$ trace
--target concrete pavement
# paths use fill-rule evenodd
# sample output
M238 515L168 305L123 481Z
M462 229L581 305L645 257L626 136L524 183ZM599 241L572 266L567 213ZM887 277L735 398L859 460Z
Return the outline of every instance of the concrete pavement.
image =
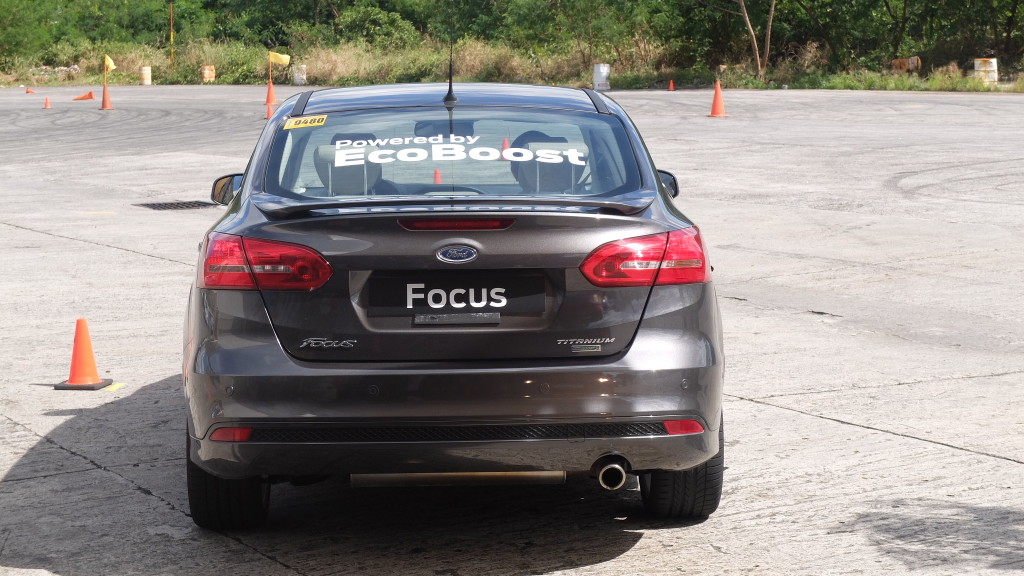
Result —
M263 123L265 88L210 86L111 87L113 111L99 111L99 102L71 102L82 88L44 88L34 95L0 88L0 262L0 574L427 574L1005 574L1024 570L1024 289L1024 113L1024 95L795 91L725 91L726 118L709 118L711 91L611 92L640 126L660 168L675 172L684 191L677 204L698 223L709 246L727 335L726 482L722 508L706 522L682 525L646 520L636 490L609 493L582 479L557 488L353 490L336 481L308 487L275 486L270 523L263 531L216 533L197 529L189 519L184 484L184 406L179 380L182 318L198 244L222 208L153 212L138 203L206 200L214 177L243 170ZM54 392L52 384L66 379L77 317L87 317L100 374L118 385L99 392ZM276 86L281 101L296 89Z

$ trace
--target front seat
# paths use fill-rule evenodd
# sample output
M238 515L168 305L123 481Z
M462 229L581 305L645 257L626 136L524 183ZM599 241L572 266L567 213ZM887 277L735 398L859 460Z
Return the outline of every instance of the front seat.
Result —
M381 164L365 161L360 164L345 166L335 166L335 159L338 151L334 145L322 145L317 147L314 164L319 176L330 196L370 195L381 181ZM367 147L363 150L367 154L378 148Z
M582 144L568 142L565 138L550 136L538 131L528 131L516 138L511 147L529 150L533 153L533 159L526 161L511 161L512 173L525 192L566 193L576 193L586 167L572 164L563 152L572 149L579 151L585 159L587 150ZM536 154L538 150L556 151L560 154L561 162L538 160Z
M332 144L318 146L314 158L314 166L329 195L336 196L369 195L377 188L381 180L382 168L380 164L365 161L361 164L345 166L335 166L335 161L337 149L335 143L344 140L356 141L361 140L368 141L376 138L371 134L350 134L338 133L332 139ZM367 146L363 149L364 157L377 148L377 146Z

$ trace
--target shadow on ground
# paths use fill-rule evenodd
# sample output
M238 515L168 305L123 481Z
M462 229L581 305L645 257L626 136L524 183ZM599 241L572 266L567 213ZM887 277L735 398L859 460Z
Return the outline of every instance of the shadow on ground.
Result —
M177 375L142 387L131 394L95 408L48 413L66 420L42 438L12 419L0 416L0 434L19 457L0 483L0 573L7 569L42 569L57 574L297 574L535 574L594 565L613 559L633 549L646 530L680 525L644 520L637 490L606 492L587 478L573 479L562 486L453 488L353 489L339 479L308 486L275 485L269 522L263 530L220 533L195 528L188 514L184 477L184 404Z
M883 508L870 514L861 514L850 528L866 535L871 542L891 557L898 559L910 568L939 567L955 568L959 565L969 573L971 567L984 563L990 569L1024 570L1024 513L1016 509L973 505L935 499L911 499L907 498L882 503Z

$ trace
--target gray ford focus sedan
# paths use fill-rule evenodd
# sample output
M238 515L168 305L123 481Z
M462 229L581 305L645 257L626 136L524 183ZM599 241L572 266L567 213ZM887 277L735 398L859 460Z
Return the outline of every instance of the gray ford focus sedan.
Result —
M683 519L705 518L719 506L724 468L722 409L723 363L721 324L706 249L699 230L672 202L679 192L673 175L658 171L626 112L604 93L567 88L459 83L380 86L309 91L288 99L267 122L245 172L215 181L211 197L228 208L203 240L185 322L183 372L188 406L186 477L192 517L203 528L258 526L267 516L271 484L344 475L355 486L563 482L567 474L587 473L604 489L620 489L636 474L643 506L652 516Z

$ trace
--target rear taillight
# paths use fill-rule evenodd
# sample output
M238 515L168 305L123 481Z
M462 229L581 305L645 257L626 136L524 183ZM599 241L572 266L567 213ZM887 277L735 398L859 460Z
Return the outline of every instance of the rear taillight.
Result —
M323 285L332 276L332 269L327 261L313 249L295 244L243 237L219 233L211 233L207 241L203 273L200 279L200 287L214 289L313 290Z
M242 239L250 266L258 287L262 290L313 290L320 287L330 279L333 271L329 264L319 253L308 247L287 243L249 238Z
M697 226L671 232L670 231L664 259L662 260L656 283L658 285L684 284L709 282L711 278L705 250Z
M252 290L256 288L255 281L252 276L246 259L241 237L237 236L218 233L212 233L207 237L202 273L199 278L199 288Z
M710 281L710 276L699 231L695 226L673 232L620 240L603 245L589 255L581 266L581 271L591 283L603 287L647 286L698 283Z

